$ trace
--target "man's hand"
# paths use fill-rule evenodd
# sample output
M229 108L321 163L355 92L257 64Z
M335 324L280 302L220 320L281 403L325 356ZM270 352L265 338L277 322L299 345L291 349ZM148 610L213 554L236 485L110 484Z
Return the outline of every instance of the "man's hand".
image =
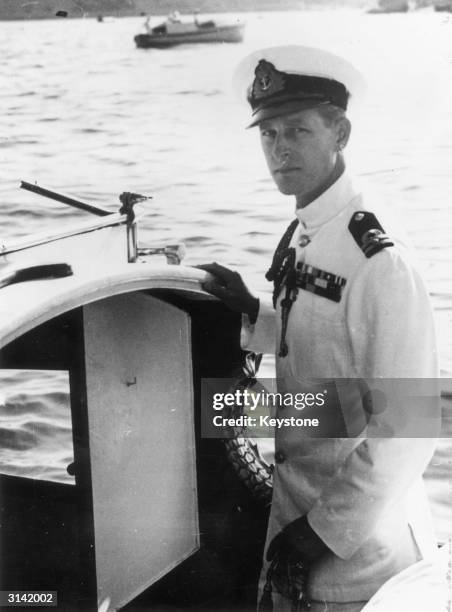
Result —
M213 278L209 279L203 283L203 289L207 292L219 298L232 310L247 314L253 324L257 318L259 307L259 299L253 296L249 291L240 274L216 263L195 266L211 274Z
M269 562L277 554L291 558L296 558L307 565L308 567L320 559L326 553L331 550L328 547L310 526L306 517L306 515L290 523L278 534L272 540L268 548L266 557Z

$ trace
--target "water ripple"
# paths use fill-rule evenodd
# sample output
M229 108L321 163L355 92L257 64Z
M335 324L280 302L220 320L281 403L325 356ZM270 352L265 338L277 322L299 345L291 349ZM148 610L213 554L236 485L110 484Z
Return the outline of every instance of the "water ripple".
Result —
M7 449L23 451L33 448L37 445L37 440L38 438L36 434L32 432L23 431L20 429L11 430L11 429L0 428L0 446L4 449L9 450Z

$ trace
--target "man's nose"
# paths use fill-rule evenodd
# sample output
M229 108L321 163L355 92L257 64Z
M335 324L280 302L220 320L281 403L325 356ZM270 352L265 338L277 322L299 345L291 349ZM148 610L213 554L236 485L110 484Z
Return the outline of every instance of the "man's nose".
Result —
M290 156L291 150L288 142L286 138L282 135L278 135L275 139L273 150L273 154L276 160L283 162L288 160Z

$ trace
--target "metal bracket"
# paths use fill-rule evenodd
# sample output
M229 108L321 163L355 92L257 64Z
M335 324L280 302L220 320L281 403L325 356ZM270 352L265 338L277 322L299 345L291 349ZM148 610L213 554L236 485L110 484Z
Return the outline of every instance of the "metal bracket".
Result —
M138 247L137 251L138 257L145 257L153 255L163 255L166 257L168 265L179 265L184 257L186 252L185 245L182 243L174 245L168 245L161 247Z
M129 223L128 221L127 226L127 252L128 262L132 263L136 262L138 254L137 243L137 226L136 222Z
M152 196L146 196L131 192L124 192L118 197L122 205L119 211L119 213L127 216L127 254L129 263L134 263L137 259L138 254L137 247L137 228L135 220L135 213L133 209L135 204L152 198Z

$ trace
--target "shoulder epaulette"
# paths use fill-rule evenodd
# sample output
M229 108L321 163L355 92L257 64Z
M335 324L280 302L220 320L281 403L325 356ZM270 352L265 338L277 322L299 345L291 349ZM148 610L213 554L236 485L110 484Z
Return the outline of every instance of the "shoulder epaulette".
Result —
M349 223L348 228L356 242L368 259L383 249L395 245L385 233L382 227L373 213L364 211L356 211L353 215Z

